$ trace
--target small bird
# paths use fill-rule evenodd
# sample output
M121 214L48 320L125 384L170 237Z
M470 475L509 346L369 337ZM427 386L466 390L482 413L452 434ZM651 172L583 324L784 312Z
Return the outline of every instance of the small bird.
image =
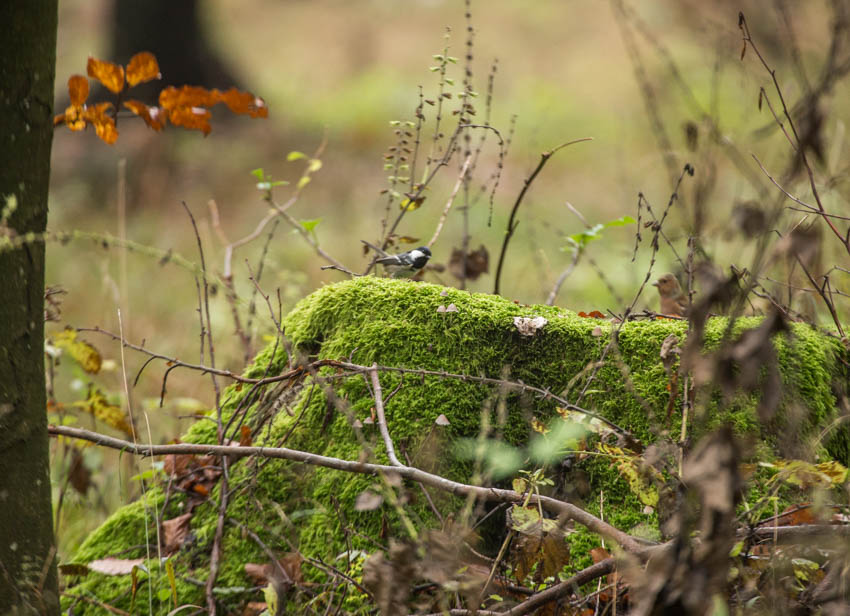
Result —
M386 272L393 278L409 278L413 276L423 269L431 256L431 250L426 246L422 246L415 249L395 255L387 255L376 259L375 262L384 266Z
M660 296L660 313L673 316L686 316L688 305L688 297L682 290L678 281L673 274L667 273L651 284L657 288Z

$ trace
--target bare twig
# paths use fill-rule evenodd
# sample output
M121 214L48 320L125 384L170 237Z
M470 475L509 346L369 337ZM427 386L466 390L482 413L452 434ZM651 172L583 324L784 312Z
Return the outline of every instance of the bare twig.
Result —
M510 214L505 235L502 246L498 263L494 287L494 294L498 295L500 291L500 281L503 264L508 244L519 222L515 222L516 214L531 184L551 157L558 151L568 146L581 142L592 141L593 137L587 137L570 141L559 145L551 150L542 153L541 158L537 166L530 175L524 182L523 186L514 204Z
M504 616L521 616L532 612L542 606L558 599L574 591L577 587L607 574L614 570L615 564L615 558L607 558L579 572L573 576L535 595L506 612L503 612Z
M774 88L779 98L784 115L793 135L793 139L785 130L784 125L775 112L763 87L761 91L773 114L778 125L782 130L791 145L798 154L807 174L811 191L817 205L817 210L830 229L839 240L846 251L850 254L850 233L845 237L835 226L830 218L826 214L814 176L813 170L807 156L805 144L801 141L797 128L787 105L775 71L767 62L752 37L744 13L739 12L739 27L741 31L745 47L749 45L753 50L764 68L770 74ZM835 49L830 49L830 63L834 58ZM836 41L832 41L834 46Z
M384 442L388 458L391 464L399 467L404 466L397 458L392 440L388 430L383 403L382 390L378 375L377 364L373 364L369 372L373 389L373 394L375 402L375 408L378 419L378 426Z
M546 305L550 306L554 305L556 299L562 285L575 269L578 263L581 252L580 248L576 247L573 253L573 257L571 262L561 274L549 294L546 301Z
M430 248L437 240L442 230L443 226L457 194L466 177L471 161L471 157L468 156L463 164L455 185L448 199L441 216L434 234L426 245Z

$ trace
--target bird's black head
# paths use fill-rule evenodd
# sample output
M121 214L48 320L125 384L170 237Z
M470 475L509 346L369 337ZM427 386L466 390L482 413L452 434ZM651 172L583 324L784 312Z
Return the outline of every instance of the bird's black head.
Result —
M426 246L422 246L416 249L423 253L429 257L431 256L431 250Z

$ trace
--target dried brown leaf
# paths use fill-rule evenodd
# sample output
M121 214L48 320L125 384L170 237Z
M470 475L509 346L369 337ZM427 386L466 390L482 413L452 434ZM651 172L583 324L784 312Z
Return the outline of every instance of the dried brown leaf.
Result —
M162 522L162 527L164 538L164 550L167 555L173 554L179 550L185 542L190 532L190 523L193 513L191 511L180 516Z

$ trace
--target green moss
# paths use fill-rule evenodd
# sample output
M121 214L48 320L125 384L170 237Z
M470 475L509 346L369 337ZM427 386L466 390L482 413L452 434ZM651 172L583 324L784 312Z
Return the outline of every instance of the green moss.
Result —
M365 277L324 287L299 303L283 322L295 358L349 359L355 363L425 369L516 380L562 393L569 399L586 386L586 365L598 361L613 332L609 321L581 318L557 307L521 306L502 298L428 284ZM331 561L348 547L375 550L365 536L405 535L397 510L386 504L374 511L354 511L356 496L379 481L375 478L276 460L241 460L231 468L229 517L238 523L226 523L218 587L246 587L244 564L267 561L262 549L239 528L242 523L278 554L298 549L308 556ZM386 408L389 428L400 455L407 454L418 466L461 481L469 480L471 463L454 458L452 442L478 434L484 412L496 423L498 388L461 380L381 373L383 391L397 391ZM662 340L673 332L683 341L688 327L681 321L656 320L626 323L620 330L618 351L609 353L590 384L583 403L649 443L660 428L678 434L680 403L668 421L668 377L659 355ZM375 426L370 424L372 402L363 376L336 376L331 391L308 380L299 390L274 392L295 402L276 415L257 441L354 461L366 451L374 461L386 462L385 449ZM833 382L841 380L838 345L806 327L793 326L793 336L776 342L785 387L783 408L805 409L800 434L811 433L834 415ZM584 505L598 513L598 491L606 491L605 518L623 530L658 522L648 514L609 463L592 457L581 464L590 478L591 494ZM144 517L139 504L130 504L117 513L81 547L76 560L85 562L142 542ZM724 422L756 442L770 442L782 416L766 427L755 414L756 397L740 395L728 400L718 397L708 406L704 431ZM180 575L204 579L218 515L218 487L210 503L197 507L191 523L196 542L175 557ZM528 439L531 418L548 419L556 405L529 394L507 393L507 423L498 429L506 442L520 446ZM252 389L232 386L224 396L224 416L246 411L246 425L254 425L271 406L243 402ZM245 371L250 377L279 374L289 369L287 353L269 345ZM521 336L513 323L514 316L544 316L549 323L532 337ZM215 423L204 419L193 426L183 441L215 443ZM427 503L421 498L405 506L405 513L422 526L435 523ZM719 345L728 325L726 319L711 319L705 332L708 347ZM576 532L570 538L577 565L597 540ZM760 323L753 318L736 322L733 336ZM456 508L459 500L435 493L439 506ZM433 423L443 413L450 425L441 428ZM456 305L457 312L438 312L438 306ZM344 537L343 527L358 531ZM117 597L104 589L103 599ZM331 367L321 373L333 376Z

